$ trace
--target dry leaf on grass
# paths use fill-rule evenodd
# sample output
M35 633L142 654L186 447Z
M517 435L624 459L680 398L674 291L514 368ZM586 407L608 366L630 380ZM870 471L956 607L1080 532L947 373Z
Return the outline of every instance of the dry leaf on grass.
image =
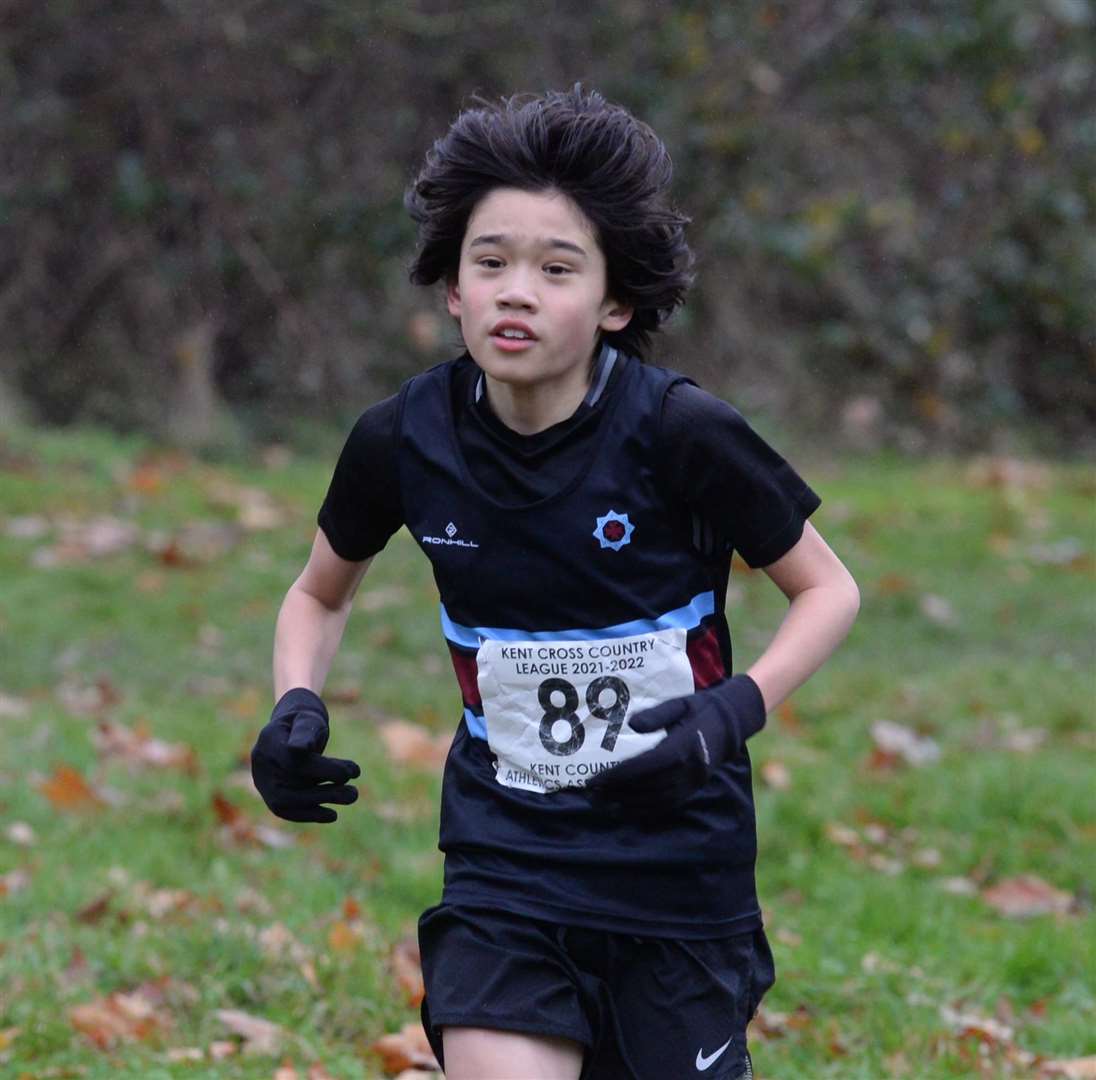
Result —
M19 698L0 692L0 718L22 718L29 714L30 708L29 703Z
M1096 1055L1082 1058L1070 1059L1055 1059L1042 1062L1040 1066L1040 1077L1063 1077L1069 1080L1096 1080Z
M0 897L11 895L26 888L30 882L30 873L23 869L17 868L0 876Z
M982 891L982 900L1007 917L1021 918L1049 914L1066 914L1072 909L1074 897L1070 893L1057 889L1035 875L1021 875L1001 881Z
M36 836L33 829L29 824L22 822L14 822L5 829L5 834L9 841L20 846L30 847L36 843Z
M90 738L101 756L120 758L132 767L149 766L156 768L175 768L190 774L197 773L197 758L192 748L182 743L169 743L151 736L144 724L131 729L120 723L100 720Z
M408 1004L418 1007L425 995L423 976L421 968L421 958L417 938L410 935L400 940L395 946L391 955L390 961L398 982L405 994Z
M390 757L394 762L440 771L444 765L451 743L451 734L434 735L422 726L405 721L395 720L380 725L380 733Z
M440 1071L440 1067L434 1056L421 1024L411 1023L406 1025L398 1032L383 1036L374 1043L372 1049L381 1056L384 1070L388 1073L396 1073L406 1069L423 1068Z
M890 721L882 720L872 725L871 734L877 750L891 758L897 758L912 766L920 766L932 763L940 758L939 746L930 738L921 736L905 726Z
M235 1035L243 1038L243 1053L250 1055L274 1056L279 1052L284 1036L284 1031L279 1025L239 1010L216 1010L216 1017Z
M293 846L296 838L290 833L270 824L259 824L251 822L238 807L219 793L215 792L211 800L215 814L222 824L222 838L234 845L247 846L258 846L262 845L273 848L283 848Z
M70 1024L101 1050L109 1049L119 1043L157 1040L173 1026L172 1017L163 1006L165 987L158 983L148 983L128 993L115 992L69 1009Z
M49 801L55 809L70 811L84 811L102 806L105 802L101 795L90 786L79 771L68 765L56 766L53 775L37 784L38 789Z
M764 763L760 770L761 777L764 783L769 787L779 791L784 791L789 789L791 785L791 775L789 769L783 762L776 760L771 760Z

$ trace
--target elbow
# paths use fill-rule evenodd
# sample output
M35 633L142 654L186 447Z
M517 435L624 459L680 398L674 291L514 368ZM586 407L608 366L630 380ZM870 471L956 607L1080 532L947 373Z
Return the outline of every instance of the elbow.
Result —
M847 610L850 625L854 622L859 612L861 604L860 590L854 578L849 574L842 588L842 592Z

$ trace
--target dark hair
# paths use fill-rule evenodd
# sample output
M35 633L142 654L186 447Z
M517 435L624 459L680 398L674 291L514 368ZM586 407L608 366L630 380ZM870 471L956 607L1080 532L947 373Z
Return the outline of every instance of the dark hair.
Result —
M461 112L446 133L428 151L422 169L405 194L405 205L419 228L419 246L409 274L413 283L425 285L456 275L465 228L475 205L494 188L509 187L532 191L555 189L570 197L588 219L606 259L608 296L635 311L624 330L604 334L607 341L625 352L641 356L647 353L651 333L681 304L692 279L693 257L683 234L689 219L670 204L668 190L673 168L667 149L649 126L633 117L627 110L576 84L572 91L516 96L495 102L476 99L476 107Z

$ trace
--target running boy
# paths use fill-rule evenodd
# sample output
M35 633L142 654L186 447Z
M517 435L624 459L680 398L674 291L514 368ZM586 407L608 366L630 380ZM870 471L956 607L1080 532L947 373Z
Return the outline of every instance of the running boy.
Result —
M439 845L446 855L443 897L420 918L425 1030L450 1080L669 1080L751 1076L745 1026L775 977L754 884L755 826L747 742L772 710L821 665L847 633L860 603L854 579L807 520L821 500L733 409L673 372L641 362L651 335L682 301L691 276L684 217L669 204L670 158L653 132L623 109L577 89L486 105L462 113L428 155L406 198L421 239L411 278L420 285L445 281L448 311L458 321L467 352L416 377L359 418L335 468L308 563L286 596L277 621L274 656L276 707L252 754L255 783L274 812L293 821L334 821L327 803L352 804L357 764L323 756L329 720L320 696L357 587L389 536L405 525L430 559L441 598L441 620L464 705L444 774ZM746 673L735 674L724 608L732 550L767 574L791 602L771 645Z

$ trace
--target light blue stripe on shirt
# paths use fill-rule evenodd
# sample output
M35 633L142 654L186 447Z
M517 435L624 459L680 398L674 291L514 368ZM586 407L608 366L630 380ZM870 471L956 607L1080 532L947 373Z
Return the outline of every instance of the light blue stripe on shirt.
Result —
M470 709L466 707L464 710L464 719L471 735L476 738L483 740L487 740L487 732L485 718L477 715Z
M582 628L540 631L491 627L467 627L451 621L444 604L440 605L441 626L446 639L456 645L468 648L477 648L482 640L518 641L592 640L622 638L673 628L691 629L697 626L703 618L714 613L714 593L710 591L696 595L687 605L651 619L641 619L602 628Z

